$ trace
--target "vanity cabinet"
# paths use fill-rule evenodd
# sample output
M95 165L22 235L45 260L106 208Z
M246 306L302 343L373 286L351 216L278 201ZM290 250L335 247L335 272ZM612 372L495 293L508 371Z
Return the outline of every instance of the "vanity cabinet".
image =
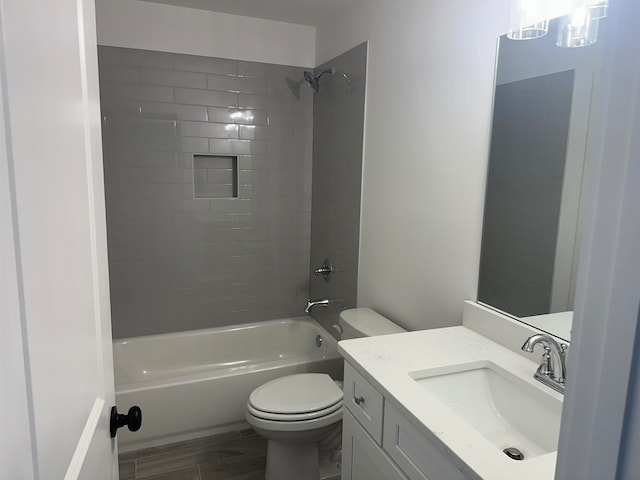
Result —
M373 440L348 410L345 410L343 420L343 445L342 468L342 480L407 480L407 478Z
M346 361L345 363L344 390L343 446L342 480L464 480L477 479L475 475L468 476L429 439L416 429L391 402Z

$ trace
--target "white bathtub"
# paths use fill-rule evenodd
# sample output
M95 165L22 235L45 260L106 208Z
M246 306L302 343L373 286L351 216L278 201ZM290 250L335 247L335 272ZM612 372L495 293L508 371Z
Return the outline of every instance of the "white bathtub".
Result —
M308 317L290 318L229 327L114 340L114 364L116 391L116 403L120 412L126 412L131 405L139 405L142 410L143 423L139 432L131 433L125 427L118 431L120 452L220 432L236 428L244 421L246 402L251 391L267 381L285 375L304 372L324 372L336 379L342 379L342 361L338 353L336 340L314 321ZM315 345L318 334L323 339L320 346Z

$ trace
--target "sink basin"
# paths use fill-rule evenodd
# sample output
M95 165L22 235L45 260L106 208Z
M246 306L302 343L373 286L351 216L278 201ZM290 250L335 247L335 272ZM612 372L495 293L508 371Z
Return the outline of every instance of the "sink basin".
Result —
M499 449L515 448L523 454L525 460L557 450L562 403L555 395L543 392L495 364L488 362L476 362L443 369L409 372L410 377Z

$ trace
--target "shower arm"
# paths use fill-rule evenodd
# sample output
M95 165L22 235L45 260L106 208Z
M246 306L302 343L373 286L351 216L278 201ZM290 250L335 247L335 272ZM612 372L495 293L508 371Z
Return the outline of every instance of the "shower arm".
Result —
M333 68L330 69L325 70L315 77L316 81L320 82L319 81L322 76L328 73L335 76L336 70L337 69Z
M351 81L347 74L343 71L342 70L338 71L334 68L333 68L325 70L316 77L316 79L318 82L323 75L328 73L332 75L338 74L342 76L348 83L351 83Z

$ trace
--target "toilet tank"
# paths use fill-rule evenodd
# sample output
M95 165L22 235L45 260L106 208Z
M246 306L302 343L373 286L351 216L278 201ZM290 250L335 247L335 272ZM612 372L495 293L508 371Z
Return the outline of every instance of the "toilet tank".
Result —
M339 319L339 323L342 329L341 340L356 338L383 335L406 332L406 330L369 308L363 307L345 310L340 313Z

